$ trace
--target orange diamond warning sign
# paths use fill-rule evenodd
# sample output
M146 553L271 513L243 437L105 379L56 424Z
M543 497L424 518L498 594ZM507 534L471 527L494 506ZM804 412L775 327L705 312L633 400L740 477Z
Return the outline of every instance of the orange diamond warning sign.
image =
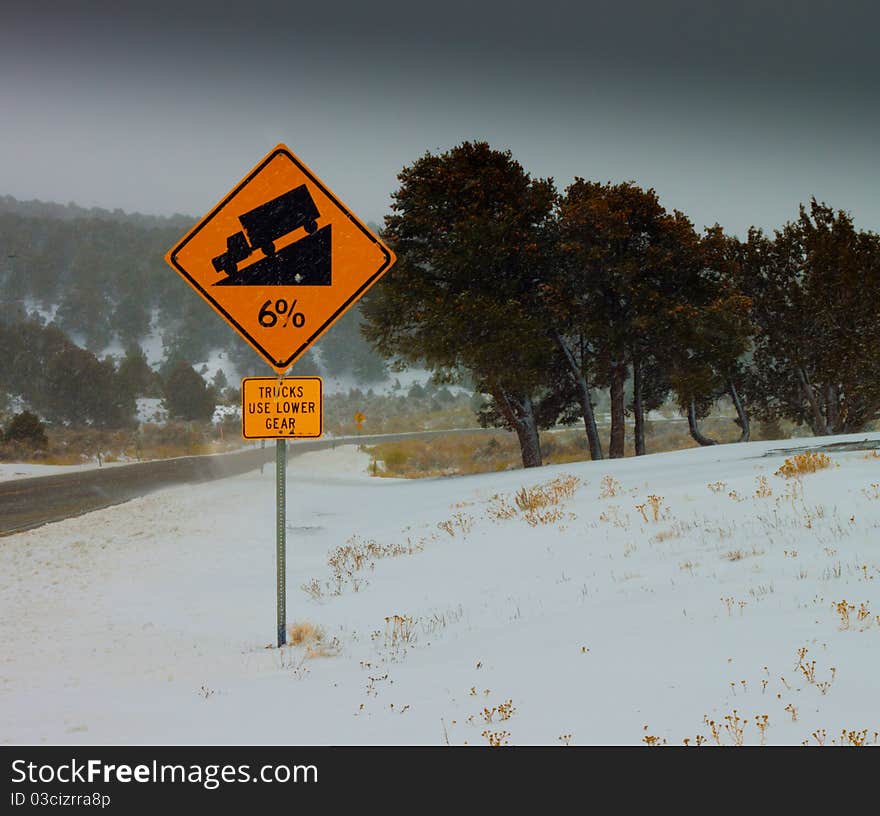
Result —
M278 145L166 255L166 261L279 372L286 371L395 261L393 253L284 145Z

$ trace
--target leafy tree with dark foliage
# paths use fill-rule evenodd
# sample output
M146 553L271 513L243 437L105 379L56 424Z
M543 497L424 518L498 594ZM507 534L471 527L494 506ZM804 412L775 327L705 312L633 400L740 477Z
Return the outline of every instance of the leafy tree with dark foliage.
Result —
M135 408L134 395L118 375L112 359L100 360L91 352L76 346L55 325L43 326L33 320L18 324L0 324L0 346L10 352L0 356L0 387L8 393L20 395L35 409L51 420L76 425L91 424L100 427L120 428L131 424Z
M366 322L362 331L382 355L422 364L448 379L467 374L472 377L477 389L492 396L492 408L501 423L517 433L525 468L542 464L538 430L547 420L541 406L542 398L554 396L548 379L554 348L533 306L538 284L534 271L540 264L542 235L552 219L555 192L552 180L533 180L508 152L495 151L485 142L465 142L438 156L427 153L399 173L400 187L393 196L392 214L386 217L383 237L397 255L397 264L362 302Z
M17 443L33 449L40 449L45 450L48 446L48 440L43 423L35 413L25 411L15 415L3 435L4 441L8 443Z
M559 207L560 231L561 277L552 281L556 312L570 314L565 336L556 337L576 377L590 368L595 383L611 387L611 424L609 457L618 458L624 456L626 402L624 386L631 370L634 382L633 410L636 418L636 453L644 453L644 418L646 411L661 404L666 391L662 374L666 367L661 338L669 309L681 286L673 267L688 260L682 245L691 226L681 214L668 215L653 190L644 190L632 183L602 184L578 178L567 189Z
M681 211L666 212L653 189L645 191L632 183L602 184L576 179L559 202L558 264L542 285L543 305L549 312L553 335L567 366L583 416L593 459L602 455L592 411L590 385L610 385L611 401L610 457L624 456L625 418L628 411L634 416L635 454L646 454L646 414L661 405L672 389L692 418L691 429L697 438L696 411L707 411L718 396L732 390L738 360L748 346L747 301L733 283L718 246L726 247L720 228L712 228L703 241ZM625 382L632 375L632 400L626 403Z
M880 415L880 235L857 230L850 215L812 199L809 208L801 206L798 219L778 230L772 240L753 227L740 250L743 283L753 302L752 314L756 327L754 355L747 397L761 419L772 420L783 418L808 425L816 435L858 432Z
M741 441L748 441L750 433L749 417L741 393L745 379L745 356L750 348L754 328L750 320L751 300L742 292L742 283L735 257L739 243L735 238L725 235L717 223L700 238L688 227L678 242L679 254L671 266L679 287L677 294L667 293L671 307L667 312L668 330L669 384L677 396L680 407L687 415L691 436L701 445L717 444L700 431L698 421L706 416L719 398L728 396L736 409Z
M119 379L112 359L98 360L94 354L71 343L49 359L46 372L47 411L53 419L75 425L91 425L104 428L120 428L132 424L135 407L135 398Z
M187 361L179 361L172 368L166 380L164 389L166 406L171 417L186 420L208 421L212 418L216 405L216 396L214 390L207 385L203 379Z
M138 345L132 345L127 350L125 356L120 363L118 369L118 375L123 386L130 392L133 397L153 397L160 396L162 387L160 379L148 364L145 353Z

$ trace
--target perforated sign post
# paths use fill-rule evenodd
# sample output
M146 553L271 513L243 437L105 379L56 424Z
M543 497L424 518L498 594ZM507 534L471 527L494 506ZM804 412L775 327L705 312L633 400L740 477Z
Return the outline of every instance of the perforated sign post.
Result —
M391 267L395 260L392 252L282 143L271 150L166 256L166 261L278 372L278 378L247 378L242 382L244 438L276 438L276 499L277 636L279 647L286 643L286 439L320 436L322 411L320 378L282 378L290 366ZM281 396L285 388L315 388L314 384L285 385L291 380L317 380L317 398ZM259 388L276 388L278 396L254 401L254 414L248 417L245 394L260 393Z

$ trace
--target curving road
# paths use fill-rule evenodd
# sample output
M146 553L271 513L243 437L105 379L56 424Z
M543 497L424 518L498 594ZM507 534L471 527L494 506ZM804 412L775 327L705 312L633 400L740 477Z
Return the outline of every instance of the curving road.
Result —
M240 453L184 457L46 476L0 482L0 537L124 502L162 488L177 484L196 483L242 474L274 461L275 446L268 441L265 449L250 449ZM288 445L288 459L305 452L330 448L346 444L376 444L384 441L413 439L452 434L488 434L502 432L495 429L471 429L430 431L296 441Z

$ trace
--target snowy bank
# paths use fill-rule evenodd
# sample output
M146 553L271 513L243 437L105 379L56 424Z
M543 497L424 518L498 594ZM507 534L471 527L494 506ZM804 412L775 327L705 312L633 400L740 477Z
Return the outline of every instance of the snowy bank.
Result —
M776 474L785 456L764 457L766 451L805 444L795 440L690 450L645 457L449 479L401 481L367 477L368 457L349 445L291 460L288 485L288 620L320 627L324 635L284 649L274 649L274 470L158 493L103 511L3 539L0 546L1 738L9 743L447 744L696 744L811 744L874 740L880 723L876 701L880 613L880 459L864 452L833 453L830 467L791 480Z

